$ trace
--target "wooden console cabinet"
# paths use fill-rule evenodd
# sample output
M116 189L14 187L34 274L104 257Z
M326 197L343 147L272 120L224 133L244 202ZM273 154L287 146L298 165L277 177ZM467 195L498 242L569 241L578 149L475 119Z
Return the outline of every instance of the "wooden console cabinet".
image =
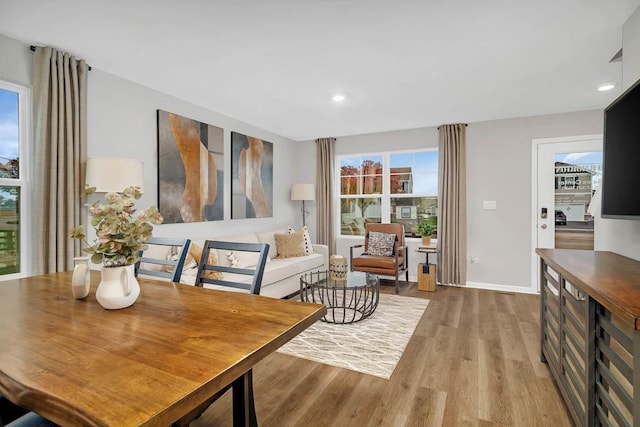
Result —
M548 365L576 425L581 426L640 426L640 262L610 252L552 249L536 249L540 257L541 297L540 319L541 331L541 357Z

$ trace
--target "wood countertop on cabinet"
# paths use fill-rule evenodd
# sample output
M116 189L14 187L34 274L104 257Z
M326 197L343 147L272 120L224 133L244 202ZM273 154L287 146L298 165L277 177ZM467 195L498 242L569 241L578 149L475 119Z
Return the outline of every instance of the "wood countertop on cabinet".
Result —
M549 265L558 271L576 287L586 293L617 316L634 329L640 330L640 262L635 260L612 252L563 249L536 249L536 253Z

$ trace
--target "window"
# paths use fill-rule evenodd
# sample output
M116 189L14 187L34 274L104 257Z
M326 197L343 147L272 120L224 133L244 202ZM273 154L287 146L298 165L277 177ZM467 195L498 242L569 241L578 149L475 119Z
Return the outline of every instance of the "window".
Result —
M24 273L26 249L25 223L22 213L26 211L26 204L28 191L25 165L26 141L28 94L27 88L0 81L0 278L8 278Z
M419 223L426 218L437 215L438 167L438 153L436 149L411 152L391 152L387 153L339 156L338 161L340 169L339 183L340 193L340 235L364 235L364 228L367 223L374 222L404 223L406 236L418 236L416 229Z

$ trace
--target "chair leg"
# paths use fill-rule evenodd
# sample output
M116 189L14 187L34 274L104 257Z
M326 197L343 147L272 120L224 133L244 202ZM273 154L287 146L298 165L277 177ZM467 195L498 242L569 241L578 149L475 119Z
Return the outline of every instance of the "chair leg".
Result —
M395 293L398 294L399 292L399 283L398 272L396 272L395 279Z

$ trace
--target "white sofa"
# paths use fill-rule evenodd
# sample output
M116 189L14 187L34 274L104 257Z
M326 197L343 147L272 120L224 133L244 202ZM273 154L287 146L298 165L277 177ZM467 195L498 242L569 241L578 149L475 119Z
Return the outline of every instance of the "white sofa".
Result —
M277 250L274 233L287 233L286 229L272 231L251 233L239 235L211 237L207 240L213 240L233 242L262 243L269 243L269 256L265 268L260 294L276 298L284 298L299 291L300 276L307 272L322 270L328 270L329 260L328 246L313 244L313 253L305 256L290 258L277 258ZM197 271L197 265L185 265L180 282L193 285ZM258 256L238 254L239 266L250 266ZM217 251L219 265L228 265L227 254L222 251ZM193 238L192 242L202 247L207 239ZM205 287L215 288L217 286L205 285ZM232 280L229 276L222 279Z

